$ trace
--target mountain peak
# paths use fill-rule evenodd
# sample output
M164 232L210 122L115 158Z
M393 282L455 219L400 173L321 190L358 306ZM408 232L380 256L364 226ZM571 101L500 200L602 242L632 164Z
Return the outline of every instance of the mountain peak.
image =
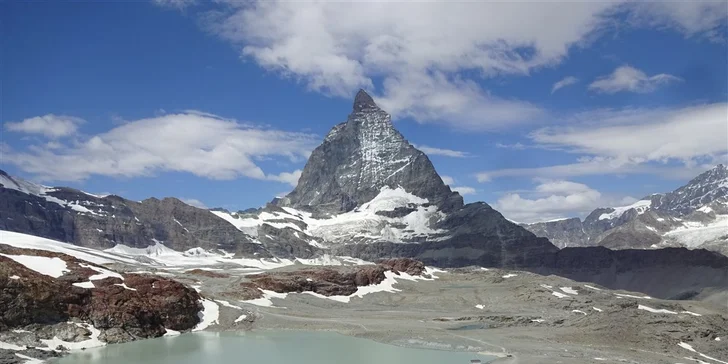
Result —
M360 112L367 109L378 109L378 107L371 96L364 90L360 89L357 93L354 100L353 109L354 112Z
M346 122L333 127L320 146L313 151L294 190L285 197L274 202L275 205L309 209L326 213L337 213L349 211L375 198L385 187L396 189L400 187L411 194L424 199L446 211L463 205L462 197L443 183L427 156L408 142L392 125L390 115L378 107L372 98L364 90L360 90L355 97L353 111Z

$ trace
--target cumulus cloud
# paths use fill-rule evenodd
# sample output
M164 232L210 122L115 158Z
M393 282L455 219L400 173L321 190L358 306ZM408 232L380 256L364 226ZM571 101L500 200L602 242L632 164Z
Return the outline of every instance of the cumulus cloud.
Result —
M459 193L459 194L465 196L465 195L469 195L476 194L477 193L476 189L471 187L465 186L454 186L456 187L452 187L452 190Z
M546 2L387 2L373 1L351 2L254 0L242 3L232 0L220 0L228 6L218 6L202 16L208 30L238 46L243 57L279 75L299 81L312 90L330 95L349 98L360 88L374 90L379 104L396 117L411 117L421 122L439 122L467 130L488 130L536 120L544 116L542 107L527 102L495 96L475 81L499 75L527 75L541 68L559 64L573 47L585 45L619 25L677 29L687 34L715 33L726 16L719 3L684 2L657 2L646 4L625 1L597 2L588 1L557 5ZM664 82L667 78L659 77L653 82Z
M275 175L268 175L268 179L280 182L287 183L294 187L297 185L303 171L299 169L292 172L283 172L279 174Z
M606 110L591 111L573 116L566 127L553 127L536 130L529 136L537 146L548 148L557 148L580 155L574 163L534 168L516 168L482 172L477 175L478 181L485 182L497 177L522 176L538 176L552 178L564 178L583 175L627 174L651 174L680 179L693 176L708 164L724 162L728 149L728 103L716 103L680 108Z
M106 132L54 146L50 148L44 145L32 145L22 150L14 150L5 145L3 162L14 164L24 171L45 180L66 181L76 181L85 179L92 175L119 177L146 176L168 171L185 172L211 179L230 179L241 177L282 181L290 184L293 174L267 175L254 161L260 158L282 157L292 161L299 161L307 157L319 139L315 135L263 128L212 115L188 112L160 116L128 122Z
M498 199L493 206L511 220L527 223L571 217L582 217L598 207L620 205L627 201L632 202L632 198L611 198L584 184L566 180L542 180L537 180L538 185L531 191L527 191L525 196L521 193L508 193Z
M428 155L435 155L449 157L460 158L464 158L470 156L470 154L466 152L448 149L439 148L431 147L423 145L415 145L416 148Z
M191 206L203 209L208 209L208 207L201 201L197 199L191 198L180 198L181 201Z
M80 124L84 123L84 119L70 116L47 114L47 115L28 118L19 122L6 122L4 125L7 131L31 134L40 134L52 139L74 135L77 131Z
M579 82L578 78L572 76L568 76L557 82L552 86L551 94L552 92L552 94L560 89L568 86L573 85Z
M628 65L624 65L615 69L612 74L600 77L589 85L589 90L603 93L612 94L623 91L641 93L648 93L654 91L659 87L674 82L681 81L681 79L675 76L667 74L660 74L649 76L644 72Z

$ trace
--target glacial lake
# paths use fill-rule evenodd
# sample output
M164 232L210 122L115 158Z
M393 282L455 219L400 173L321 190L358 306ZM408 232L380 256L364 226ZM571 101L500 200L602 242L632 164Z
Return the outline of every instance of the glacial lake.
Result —
M484 363L495 358L474 353L454 352L435 350L406 348L379 343L369 340L350 337L330 332L280 331L259 331L251 332L197 333L139 341L90 349L72 354L55 361L60 364L184 364L217 363L316 364L447 364L469 364L471 359L481 359Z

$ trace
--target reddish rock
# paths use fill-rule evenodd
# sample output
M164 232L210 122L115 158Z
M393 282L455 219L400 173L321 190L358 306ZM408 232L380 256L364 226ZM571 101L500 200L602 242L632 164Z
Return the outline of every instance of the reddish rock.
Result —
M229 278L230 276L229 274L216 272L208 270L200 269L193 269L185 272L185 273L195 275L202 276L210 278Z
M293 272L271 272L247 276L256 287L281 293L310 291L327 296L338 295L349 295L354 293L359 286L365 286L380 283L385 278L383 266L364 266L342 271L329 268L306 269Z
M193 328L199 321L198 313L202 308L198 292L170 279L147 275L124 274L124 280L114 277L93 281L95 288L89 289L73 286L73 282L86 282L91 275L98 274L93 269L85 268L79 264L96 266L68 255L38 250L15 248L0 244L0 253L15 255L28 255L57 257L66 261L69 272L58 278L50 277L36 272L4 256L0 256L0 307L4 307L0 315L0 331L32 324L53 324L75 318L91 322L97 329L106 330L104 337L108 342L126 341L136 338L158 337L165 333L165 328L181 331ZM20 279L10 279L16 275Z
M378 264L396 273L402 272L411 275L416 276L420 276L424 274L425 270L425 265L420 261L409 258L394 258L380 261Z

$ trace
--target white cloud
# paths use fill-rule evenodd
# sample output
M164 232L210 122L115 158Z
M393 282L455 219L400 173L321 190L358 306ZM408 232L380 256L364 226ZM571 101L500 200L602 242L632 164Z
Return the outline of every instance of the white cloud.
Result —
M459 193L461 195L470 195L475 194L477 193L476 189L471 187L465 186L454 186L456 187L452 187L452 190Z
M626 202L630 203L635 200L630 197L624 197L616 198L604 195L598 191L584 184L565 180L540 180L534 190L526 192L527 196L522 195L522 193L507 193L499 199L493 206L507 217L515 221L527 223L572 217L582 217L598 207L622 205Z
M285 183L287 183L294 187L298 184L298 180L299 180L302 173L302 170L299 169L292 172L283 172L277 175L268 175L268 179Z
M647 76L644 72L628 65L624 65L615 69L612 74L600 77L589 85L589 89L598 92L612 94L623 91L642 93L646 93L654 91L659 87L674 82L681 81L681 79L675 76L667 74L659 74L651 76Z
M703 36L715 40L725 40L726 31L725 27L728 16L725 1L702 1L694 0L691 1L634 2L631 6L631 10L629 14L629 20L632 25L642 27L672 28L682 32L686 37Z
M650 109L600 110L578 114L572 117L567 127L540 128L529 136L539 147L557 148L581 155L574 163L535 168L517 168L482 172L476 175L479 182L486 182L493 178L513 176L538 176L552 178L564 178L583 175L631 174L651 174L680 179L693 176L707 165L722 162L728 152L728 103L718 103L674 109Z
M414 2L410 1L394 2L368 1L352 2L254 0L242 3L232 0L220 0L228 3L204 14L203 21L207 29L238 46L243 57L252 60L262 67L300 82L312 90L331 95L350 98L360 87L374 91L378 103L396 117L411 117L421 122L441 122L464 130L489 130L537 120L545 114L542 107L527 102L495 96L474 81L500 75L527 75L541 68L559 64L573 47L583 46L625 23L641 27L675 28L692 34L714 31L725 15L716 4L655 2L648 5L618 1L588 1L559 4L548 2Z
M553 84L551 92L552 94L560 89L568 86L573 85L579 82L578 78L572 76L568 76L557 82Z
M440 176L444 184L451 186L455 183L455 179L449 176L443 175L441 176Z
M201 201L197 199L191 198L180 198L181 201L191 206L203 209L207 209L208 207Z
M166 7L181 10L193 5L197 4L197 0L151 0L154 4L162 7Z
M32 145L23 150L13 150L5 145L3 162L16 165L24 171L45 180L68 181L82 180L92 175L119 177L145 176L168 171L187 172L202 177L214 179L231 179L241 177L278 180L290 183L292 174L268 175L253 161L260 158L281 157L296 161L306 158L319 139L315 135L262 128L207 114L179 113L132 121L100 134L90 136L86 139L55 145L53 149L40 145Z
M19 122L6 122L4 125L8 131L32 134L40 134L52 139L74 135L77 131L79 125L84 123L84 119L70 116L47 114L47 115L28 118Z
M448 157L461 158L469 157L469 153L461 151L431 147L423 145L415 145L415 149L416 148L428 155L435 155Z
M539 3L470 2L466 3L438 2L419 3L405 2L357 2L351 3L258 1L242 6L233 3L232 12L208 12L206 20L213 32L240 46L243 56L253 60L263 67L304 82L309 89L337 96L350 97L359 88L374 89L374 77L382 80L376 102L396 116L410 116L420 121L436 121L449 123L459 128L476 130L506 127L510 124L532 120L543 114L541 108L522 101L499 98L462 76L463 72L480 77L508 74L526 75L534 69L559 63L566 55L570 47L583 42L584 37L603 25L605 11L611 8L612 4L601 2L569 3L569 12L553 4Z

